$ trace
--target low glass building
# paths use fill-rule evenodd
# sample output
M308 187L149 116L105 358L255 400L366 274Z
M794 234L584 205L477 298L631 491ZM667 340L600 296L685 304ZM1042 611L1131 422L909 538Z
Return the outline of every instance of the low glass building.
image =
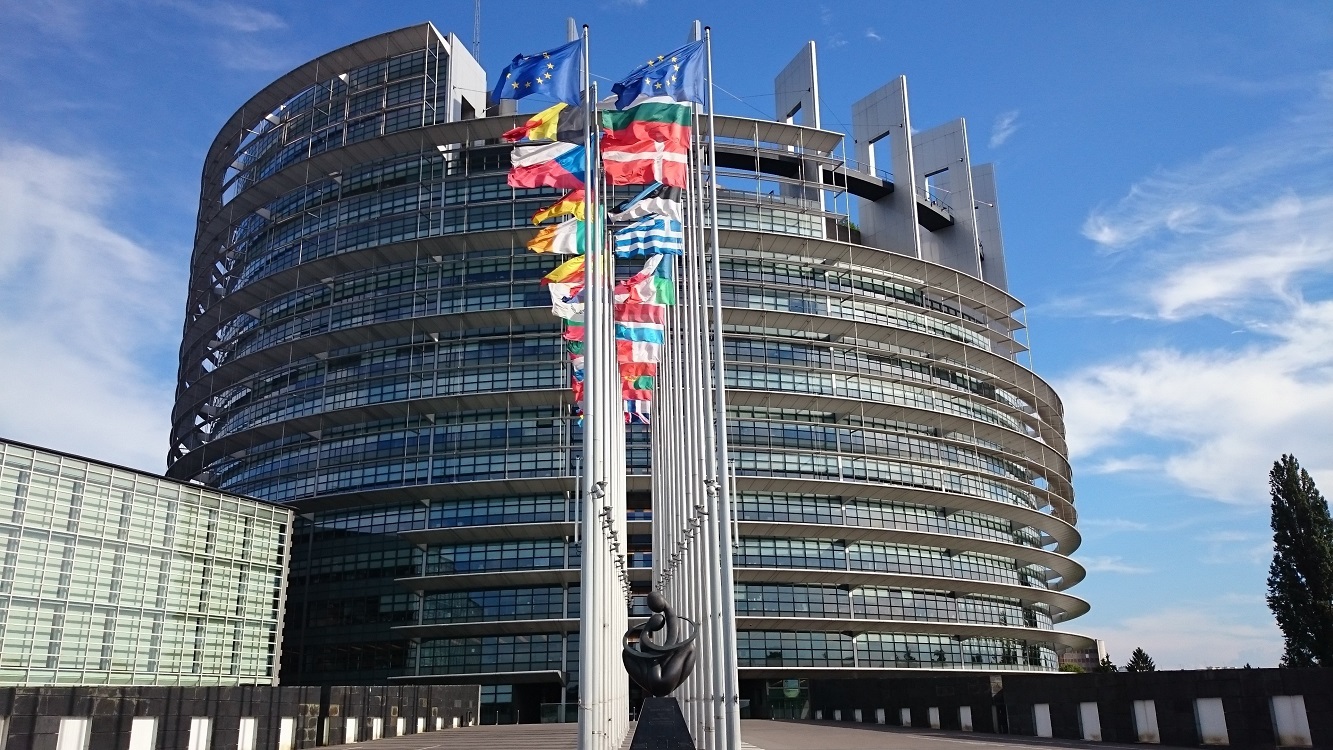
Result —
M80 685L197 686L277 683L286 571L292 515L289 509L204 487L0 439L0 544L4 548L0 577L0 686Z
M582 448L559 323L539 280L555 263L526 250L533 215L559 192L509 188L510 146L499 139L520 118L484 115L487 78L459 40L423 23L332 51L275 80L230 117L210 149L204 170L167 473L297 508L283 683L481 682L486 721L555 717L578 696L579 570L576 491ZM717 117L722 299L736 526L735 592L742 685L750 702L802 713L806 680L913 670L1054 671L1059 650L1092 644L1060 626L1089 608L1068 591L1085 573L1069 556L1080 544L1060 397L1029 365L1022 303L1009 293L993 169L971 163L962 120L917 131L908 117L905 80L893 80L853 106L851 137L821 128L813 45L778 75L776 119ZM628 426L629 577L644 592L652 574L649 427Z

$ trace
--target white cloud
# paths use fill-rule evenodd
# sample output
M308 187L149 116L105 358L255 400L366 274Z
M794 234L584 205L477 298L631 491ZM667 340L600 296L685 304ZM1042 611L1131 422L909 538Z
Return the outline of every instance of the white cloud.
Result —
M1116 255L1092 296L1100 314L1129 316L1157 322L1155 345L1076 371L1057 386L1066 403L1071 451L1096 473L1155 472L1195 495L1235 504L1267 503L1266 476L1272 461L1285 451L1301 457L1314 474L1333 469L1325 447L1333 441L1333 304L1327 285L1333 266L1333 86L1324 86L1300 111L1262 133L1140 181L1116 205L1090 213L1083 234ZM1196 319L1207 316L1224 319L1245 336L1204 347L1198 343Z
M875 42L883 41L881 35L877 33L873 27L868 27L865 31L865 37Z
M1126 563L1120 556L1085 556L1077 558L1088 572L1132 574L1145 574L1153 572L1150 568Z
M1111 625L1096 628L1094 636L1106 641L1108 654L1114 662L1123 666L1135 648L1143 648L1153 659L1158 669L1193 669L1209 667L1238 667L1248 663L1256 667L1275 667L1281 656L1281 635L1271 617L1267 617L1262 599L1232 595L1208 602L1183 602L1179 605L1124 618Z
M1018 122L1019 110L1012 110L1000 114L995 120L989 142L989 148L997 148L1005 143L1020 127Z
M178 274L146 248L109 226L105 216L109 198L116 187L116 177L96 159L64 156L21 143L0 141L0 354L0 435L153 471L163 470L173 389L172 373L154 372L144 365L153 355L168 357L180 335L179 310L184 287Z
M849 43L843 34L839 32L828 37L827 43L831 48L836 49L844 47Z
M1160 472L1194 494L1231 503L1267 504L1266 476L1273 461L1284 451L1301 457L1316 476L1333 469L1328 463L1326 446L1333 443L1333 301L1299 305L1290 320L1270 328L1272 336L1247 347L1190 352L1177 348L1148 349L1116 361L1087 368L1057 384L1065 402L1070 445L1073 456L1114 463L1116 452L1127 447L1137 456L1143 451L1134 441L1149 438L1161 443Z

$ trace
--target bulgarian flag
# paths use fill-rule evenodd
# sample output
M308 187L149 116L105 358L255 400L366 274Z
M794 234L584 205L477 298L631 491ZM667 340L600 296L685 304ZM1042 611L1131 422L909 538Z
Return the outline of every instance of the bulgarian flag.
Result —
M583 146L562 142L544 144L515 146L511 154L511 170L508 176L508 183L511 187L523 188L552 187L570 189L575 189L584 187L585 167L585 150Z
M692 105L676 103L668 98L653 98L623 111L605 111L600 115L603 132L601 144L604 169L608 183L615 185L660 183L684 189L687 185L688 159L693 111Z
M529 250L539 253L548 253L566 255L579 255L583 253L585 237L585 222L578 220L573 220L542 228L526 245Z

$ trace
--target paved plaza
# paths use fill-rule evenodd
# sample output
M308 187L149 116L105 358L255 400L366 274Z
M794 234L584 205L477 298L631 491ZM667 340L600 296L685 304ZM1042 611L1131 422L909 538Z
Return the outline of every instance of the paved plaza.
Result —
M748 720L742 722L743 750L988 750L992 748L1007 750L1066 748L1133 748L1137 746L1108 743L1091 743L1012 736L819 722ZM472 727L440 731L389 739L337 746L344 749L373 750L545 750L576 750L576 724L533 724Z

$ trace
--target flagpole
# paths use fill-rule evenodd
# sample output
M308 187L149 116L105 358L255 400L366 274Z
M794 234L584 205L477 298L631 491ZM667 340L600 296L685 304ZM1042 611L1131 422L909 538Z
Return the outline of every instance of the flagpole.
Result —
M719 544L720 580L722 591L726 593L722 598L722 632L726 643L722 649L725 688L726 748L721 750L740 750L739 693L737 681L737 637L735 621L733 559L729 529L731 525L731 498L728 463L727 416L720 257L721 251L717 221L717 172L714 106L715 99L711 41L711 27L705 26L704 35L708 83L708 142L710 177L709 185L712 294L714 364L715 457L718 473L717 495L718 517L710 520L717 528Z
M724 707L725 685L724 679L725 661L721 655L727 644L721 621L722 599L720 546L716 531L718 470L714 459L716 452L714 428L716 416L713 403L707 396L711 374L710 368L711 344L708 334L708 277L704 255L703 151L702 140L696 138L691 150L695 168L692 173L697 191L692 204L700 218L698 252L692 262L695 268L693 281L698 323L694 331L698 355L695 360L699 383L701 452L704 469L702 502L707 515L701 519L700 536L702 557L705 561L704 594L707 598L707 614L705 632L709 647L705 710L713 732L713 747L725 746L726 727ZM697 126L701 117L696 115L696 133L701 132Z
M585 226L584 250L584 295L583 488L580 594L585 599L580 616L579 687L578 694L578 750L600 750L596 732L600 724L601 698L595 691L600 681L595 677L599 664L596 635L601 631L597 604L601 598L600 552L602 533L599 525L602 490L597 486L604 469L599 447L601 443L597 387L601 378L597 371L600 355L597 349L600 314L597 289L598 271L594 253L593 234ZM589 178L594 167L592 142L590 132L591 116L584 121L585 171L584 216L588 221L594 189ZM586 115L592 99L589 70L588 25L583 25L582 83Z

